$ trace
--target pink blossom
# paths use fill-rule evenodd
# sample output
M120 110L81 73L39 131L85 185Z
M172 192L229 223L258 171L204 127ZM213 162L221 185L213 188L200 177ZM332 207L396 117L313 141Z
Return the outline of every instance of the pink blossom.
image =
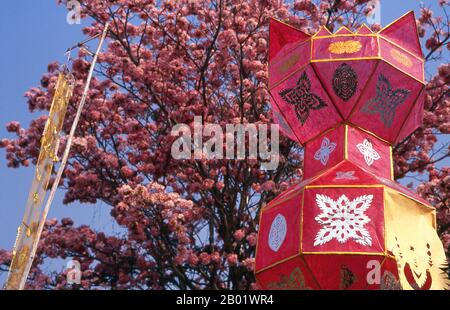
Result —
M244 230L240 229L238 230L236 230L233 235L236 241L241 241L245 236L245 234Z
M228 254L227 257L227 261L230 266L234 266L237 265L238 262L238 258L236 254Z

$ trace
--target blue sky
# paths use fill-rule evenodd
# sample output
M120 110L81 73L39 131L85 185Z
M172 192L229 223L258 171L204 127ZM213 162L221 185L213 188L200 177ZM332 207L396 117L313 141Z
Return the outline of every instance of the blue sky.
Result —
M84 39L81 30L83 25L69 25L66 21L66 11L64 7L56 5L56 0L22 0L20 1L5 1L0 12L0 36L1 40L0 73L0 139L11 135L5 131L5 124L12 120L17 120L26 128L31 120L39 114L30 114L23 94L31 87L39 85L40 77L46 72L47 64L53 61L64 61L64 51L70 46ZM16 235L16 230L22 218L29 189L33 175L33 168L10 169L6 167L5 153L3 148L0 152L0 248L11 249ZM95 206L89 205L71 204L67 206L62 204L62 194L58 193L48 217L71 217L75 219L76 224L88 224L100 230L116 231L119 229L112 222L109 216L109 207L100 204ZM413 0L392 1L382 0L382 24L385 25L413 8L419 16L419 1ZM435 6L437 1L426 0L422 2ZM0 284L3 277L0 276Z

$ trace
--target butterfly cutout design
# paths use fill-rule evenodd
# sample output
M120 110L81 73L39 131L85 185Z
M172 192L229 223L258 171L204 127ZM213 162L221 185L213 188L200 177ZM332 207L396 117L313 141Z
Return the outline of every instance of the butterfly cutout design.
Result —
M297 118L298 118L303 126L305 124L310 114L310 110L318 110L327 106L325 102L321 98L315 94L311 93L311 82L308 77L305 70L297 82L296 86L294 88L282 90L279 94L287 103L295 106L295 110Z
M321 147L315 152L314 159L320 161L324 167L327 163L331 154L337 146L336 143L332 142L326 137L322 140Z
M363 143L361 143L357 144L357 148L364 157L364 159L367 165L370 166L374 163L374 161L381 159L381 157L376 151L373 147L371 142L369 140L365 139L364 139Z
M391 84L387 78L383 75L379 73L378 81L376 87L377 96L367 101L363 108L362 107L362 112L373 114L380 114L381 120L385 126L389 128L392 124L395 117L396 109L399 105L403 103L410 94L409 90L400 88L393 90Z

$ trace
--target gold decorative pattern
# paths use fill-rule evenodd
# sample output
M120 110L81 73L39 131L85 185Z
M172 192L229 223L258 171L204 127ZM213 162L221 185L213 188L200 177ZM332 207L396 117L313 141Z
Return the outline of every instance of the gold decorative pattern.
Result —
M353 40L349 40L345 41L339 41L330 43L329 48L328 46L328 51L334 54L352 54L357 52L361 50L362 46L362 45L359 41Z
M289 276L287 275L282 275L280 276L280 280L277 282L272 282L268 283L268 289L275 290L311 290L311 288L306 286L303 274L300 269L301 268L296 267L290 274Z
M279 67L279 72L281 73L285 73L290 69L299 61L300 57L301 56L297 53L293 53L292 56L291 56L281 63Z
M48 184L49 183L54 162L58 160L57 155L61 130L73 88L73 78L67 73L60 73L56 87L53 100L41 140L41 148L36 165L35 173L30 190L25 212L21 226L18 230L16 241L14 247L12 260L7 282L5 289L18 289L20 284L21 279L27 265L31 259L30 254L33 247L33 243L40 224L42 220L43 204Z
M406 67L411 68L413 64L410 58L404 53L394 48L390 50L390 55L399 63L405 66Z

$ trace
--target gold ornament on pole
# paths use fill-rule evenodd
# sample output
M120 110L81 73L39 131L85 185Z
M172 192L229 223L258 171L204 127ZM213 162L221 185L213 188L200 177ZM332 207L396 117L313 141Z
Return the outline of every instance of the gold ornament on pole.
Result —
M69 101L72 94L74 83L67 72L60 74L50 112L49 118L46 124L41 142L41 149L38 161L36 165L36 171L22 223L18 229L18 233L14 247L12 260L5 289L10 290L24 289L27 278L30 271L46 219L67 162L75 133L88 93L96 62L109 28L109 22L107 22L101 34L97 34L93 37L68 49L67 53L76 48L83 48L84 44L100 36L100 38L96 52L94 53L82 96L75 115L67 140L64 152L53 183L44 207L42 208L54 163L58 160L57 154L59 147L59 134L61 130Z
M36 165L35 176L33 180L26 206L26 210L21 224L19 227L12 255L12 259L6 289L15 289L19 287L20 280L24 274L25 268L30 257L30 252L34 243L37 242L37 231L40 220L46 220L42 218L43 210L43 204L49 182L54 164L58 160L57 155L59 144L60 132L62 128L68 104L72 94L73 88L73 83L70 74L62 71L59 75L53 100L43 134L41 141L41 150Z

